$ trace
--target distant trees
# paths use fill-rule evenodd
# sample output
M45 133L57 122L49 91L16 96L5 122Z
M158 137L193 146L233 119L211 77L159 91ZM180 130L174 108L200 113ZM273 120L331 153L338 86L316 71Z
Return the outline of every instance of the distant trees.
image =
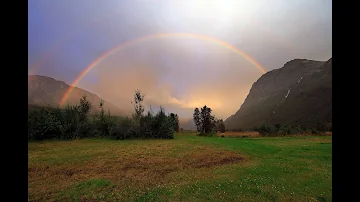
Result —
M321 134L332 129L331 126L325 127L324 126L319 124L315 127L308 127L297 125L290 125L276 124L272 124L264 122L263 121L259 127L255 127L254 130L260 133L261 135L266 136L282 136L286 135L305 134Z
M208 107L205 105L204 107L199 110L200 109L196 108L194 110L193 119L198 131L201 135L205 134L210 134L216 126L217 121L214 116L211 115L212 109Z

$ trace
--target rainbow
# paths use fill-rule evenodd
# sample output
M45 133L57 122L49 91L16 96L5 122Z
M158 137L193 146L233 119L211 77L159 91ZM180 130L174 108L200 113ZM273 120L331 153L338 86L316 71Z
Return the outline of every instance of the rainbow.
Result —
M244 57L246 59L251 63L263 74L267 72L257 61L244 52L234 47L227 43L214 38L197 34L187 33L164 33L160 34L150 35L134 39L135 40L128 41L117 46L105 53L95 60L84 70L80 73L76 79L72 82L70 86L67 90L59 103L60 106L62 106L74 88L79 82L88 72L102 61L108 57L112 54L134 43L141 42L149 40L158 38L171 37L179 36L184 37L188 37L200 39L214 43L220 45L229 49Z

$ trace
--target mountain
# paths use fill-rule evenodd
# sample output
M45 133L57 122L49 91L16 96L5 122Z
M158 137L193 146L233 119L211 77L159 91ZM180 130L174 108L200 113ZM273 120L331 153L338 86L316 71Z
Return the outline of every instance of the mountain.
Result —
M308 127L316 127L320 125L328 124L332 118L332 58L325 62L302 59L295 59L286 63L282 68L270 71L263 75L253 84L247 97L244 102L236 113L225 120L226 129L238 129L249 130L259 126L263 122L267 122L272 124L301 125Z
M34 105L43 106L47 106L56 107L69 87L71 87L63 81L59 81L49 77L37 75L28 75L28 102L29 106ZM101 111L100 110L99 106L101 98L99 96L77 87L74 87L73 91L69 96L67 100L67 104L73 105L78 104L80 99L83 95L87 95L87 99L93 104L93 108L91 112L92 113ZM109 102L104 100L104 108L106 112L110 110L111 114L118 115L122 115L126 114L125 112Z

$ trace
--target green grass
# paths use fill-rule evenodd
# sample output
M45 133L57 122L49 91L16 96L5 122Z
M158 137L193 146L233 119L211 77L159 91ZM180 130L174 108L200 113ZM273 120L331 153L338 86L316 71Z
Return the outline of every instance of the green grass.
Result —
M132 140L122 141L89 139L68 141L29 142L29 170L28 174L29 195L30 201L43 200L74 201L84 200L103 201L272 201L332 201L332 139L328 136L245 138L200 137L183 133L176 135L174 140ZM241 161L229 161L241 156Z

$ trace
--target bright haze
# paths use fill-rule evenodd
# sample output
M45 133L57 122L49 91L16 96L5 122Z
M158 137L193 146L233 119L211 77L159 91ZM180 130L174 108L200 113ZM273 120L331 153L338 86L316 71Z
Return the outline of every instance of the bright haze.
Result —
M139 89L145 94L146 106L151 106L155 112L161 104L169 112L173 112L184 118L190 118L195 107L210 106L217 117L225 119L238 110L249 92L251 86L263 73L247 57L232 50L230 46L246 54L268 71L282 67L285 63L296 58L325 61L332 56L332 3L328 0L217 0L108 0L104 1L94 0L30 0L28 4L28 66L29 74L45 75L70 84L93 62L115 47L127 42L127 46L104 58L81 79L77 86L89 91L122 108L131 108L134 90ZM145 40L136 40L143 37L168 33L174 33L164 37L155 37ZM204 37L192 37L175 33L186 33ZM212 39L224 42L228 46L217 43L207 39Z

